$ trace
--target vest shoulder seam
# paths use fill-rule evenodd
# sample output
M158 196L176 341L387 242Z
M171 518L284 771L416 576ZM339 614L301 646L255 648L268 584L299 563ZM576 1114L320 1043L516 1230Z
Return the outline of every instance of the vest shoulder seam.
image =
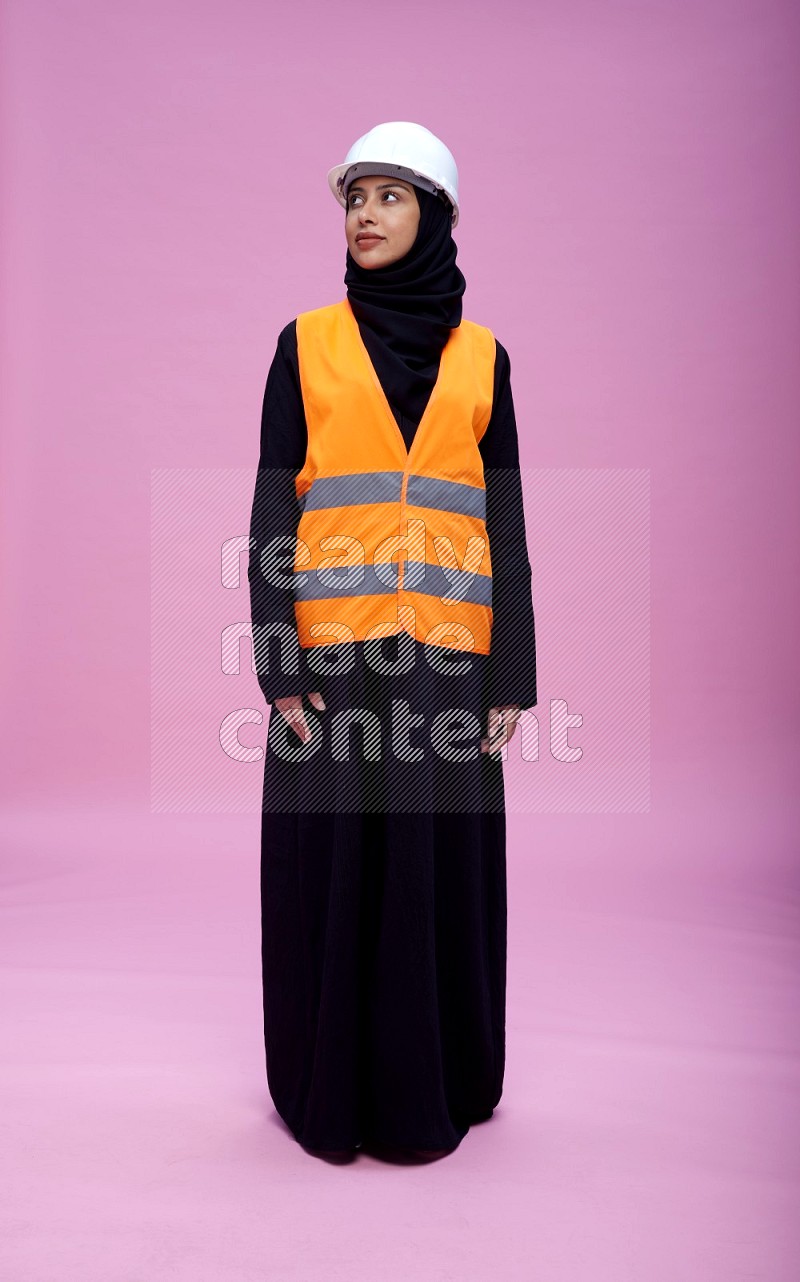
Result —
M484 331L488 335L495 339L494 333L491 328L465 317L462 317L462 325L466 324L476 330Z
M341 307L341 301L323 305L317 308L309 309L302 312L298 313L298 320L302 317L308 317L319 316L326 313L331 314Z

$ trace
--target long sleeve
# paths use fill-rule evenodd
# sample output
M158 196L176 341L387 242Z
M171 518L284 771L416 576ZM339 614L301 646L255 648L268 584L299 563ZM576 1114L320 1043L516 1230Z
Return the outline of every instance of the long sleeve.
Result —
M308 669L305 654L298 642L291 579L296 537L301 511L296 497L295 479L304 462L307 448L307 427L297 369L295 320L282 330L267 378L262 407L259 461L251 516L248 573L255 659L259 685L266 701L316 691L320 678Z
M537 683L535 629L531 587L532 574L527 547L517 428L510 379L510 360L506 349L497 341L496 353L494 399L490 422L479 444L483 460L487 508L486 523L491 553L493 622L489 671L490 706L517 703L522 709L537 705Z

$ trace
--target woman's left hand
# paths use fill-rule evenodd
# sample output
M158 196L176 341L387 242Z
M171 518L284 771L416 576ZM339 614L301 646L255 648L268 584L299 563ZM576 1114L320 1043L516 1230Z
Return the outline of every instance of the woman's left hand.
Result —
M516 724L521 714L520 705L512 704L491 708L488 715L487 736L481 740L481 752L496 752L502 749L512 738L516 728Z

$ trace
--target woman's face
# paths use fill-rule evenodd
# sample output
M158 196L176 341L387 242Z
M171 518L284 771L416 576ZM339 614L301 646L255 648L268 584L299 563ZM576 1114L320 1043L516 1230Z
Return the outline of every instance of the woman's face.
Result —
M404 256L411 248L415 240L420 219L420 208L413 185L403 181L380 175L358 177L348 190L345 226L348 248L356 263L365 268L381 267L392 263Z

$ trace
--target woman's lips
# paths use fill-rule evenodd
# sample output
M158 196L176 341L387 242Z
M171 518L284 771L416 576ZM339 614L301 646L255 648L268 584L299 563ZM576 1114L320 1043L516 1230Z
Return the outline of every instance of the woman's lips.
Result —
M379 242L384 238L377 236L365 236L358 238L356 243L361 247L371 247Z

